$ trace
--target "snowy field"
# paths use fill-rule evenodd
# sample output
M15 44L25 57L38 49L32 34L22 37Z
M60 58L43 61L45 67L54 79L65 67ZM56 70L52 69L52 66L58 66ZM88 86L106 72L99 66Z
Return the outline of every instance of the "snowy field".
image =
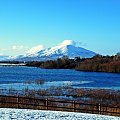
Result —
M120 117L109 116L101 115L92 114L78 113L68 112L52 111L39 110L35 110L19 109L14 109L0 108L0 120L120 120Z

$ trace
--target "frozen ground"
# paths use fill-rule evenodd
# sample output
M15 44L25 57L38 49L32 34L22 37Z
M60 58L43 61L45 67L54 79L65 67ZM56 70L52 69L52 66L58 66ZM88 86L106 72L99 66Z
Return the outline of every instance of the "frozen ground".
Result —
M52 111L39 110L35 110L19 109L14 109L0 108L0 120L120 120L120 117L109 116L101 115L92 114L78 113L68 112Z

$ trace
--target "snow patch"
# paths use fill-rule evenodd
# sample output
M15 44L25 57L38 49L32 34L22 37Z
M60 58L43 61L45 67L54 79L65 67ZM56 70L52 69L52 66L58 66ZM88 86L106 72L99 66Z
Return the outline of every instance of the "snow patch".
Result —
M32 110L24 109L20 109L0 108L0 120L14 120L12 119L17 120L120 120L120 117L109 116L105 115L89 114L83 113L67 112L56 111L52 111L38 110Z

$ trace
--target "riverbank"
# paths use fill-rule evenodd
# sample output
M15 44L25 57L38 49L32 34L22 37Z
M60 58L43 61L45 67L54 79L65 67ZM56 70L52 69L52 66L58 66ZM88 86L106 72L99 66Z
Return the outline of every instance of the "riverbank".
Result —
M66 58L68 57L59 58L56 60L52 60L44 61L40 62L36 61L27 62L26 66L33 66L42 68L51 69L74 69L80 71L98 72L107 72L116 73L120 73L120 55L111 56L107 56L97 55L91 58L84 58L80 59L79 57L72 59Z

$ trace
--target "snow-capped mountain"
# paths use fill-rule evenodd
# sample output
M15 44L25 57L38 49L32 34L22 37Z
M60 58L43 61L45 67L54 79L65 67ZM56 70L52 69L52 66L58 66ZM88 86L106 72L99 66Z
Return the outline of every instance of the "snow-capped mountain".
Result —
M9 58L9 56L5 55L0 55L0 61L3 61Z
M77 46L75 42L71 40L66 40L64 41L60 44L56 46L49 48L46 49L39 45L39 46L31 48L25 55L15 57L14 59L22 61L41 61L50 60L54 60L58 58L60 58L64 56L68 56L70 58L78 57L85 58L89 58L94 56L95 54L96 56L96 53L91 51L78 46Z

